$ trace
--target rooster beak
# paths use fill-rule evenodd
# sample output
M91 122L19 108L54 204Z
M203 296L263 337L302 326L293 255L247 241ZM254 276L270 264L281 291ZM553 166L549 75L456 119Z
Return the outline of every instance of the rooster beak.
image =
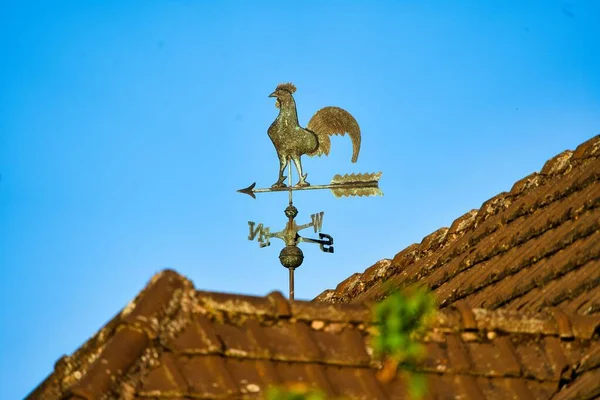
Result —
M274 92L272 93L267 97L273 98L271 97L277 97L276 93Z

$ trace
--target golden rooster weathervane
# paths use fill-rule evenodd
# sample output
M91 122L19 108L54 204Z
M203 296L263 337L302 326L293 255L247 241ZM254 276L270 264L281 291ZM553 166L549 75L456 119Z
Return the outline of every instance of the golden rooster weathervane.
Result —
M289 204L285 211L288 221L284 230L272 234L268 227L249 221L249 241L257 237L261 248L270 245L269 238L278 238L284 241L286 245L279 255L281 264L289 270L290 284L290 300L294 299L294 270L302 264L304 256L298 245L300 242L317 243L324 252L333 253L333 238L329 235L321 233L322 221L324 212L311 215L311 223L297 225L294 220L299 212L292 202L292 192L298 190L308 190L329 189L336 197L349 196L362 196L383 195L378 185L381 172L377 173L335 175L329 184L321 185L310 185L306 180L307 174L303 172L301 161L302 155L315 156L328 155L331 147L330 136L348 134L353 146L352 163L357 161L361 143L361 132L358 124L352 115L339 107L325 107L316 112L305 129L299 125L295 101L293 97L296 87L290 83L279 84L269 96L275 98L279 114L268 130L268 134L276 149L279 161L279 171L278 180L269 188L255 189L256 183L237 191L249 195L254 198L256 193L287 191L289 195ZM319 233L319 239L301 237L297 232L312 226L315 233ZM295 166L299 177L298 184L292 186L292 162ZM288 176L283 176L287 166ZM284 182L288 177L288 185Z

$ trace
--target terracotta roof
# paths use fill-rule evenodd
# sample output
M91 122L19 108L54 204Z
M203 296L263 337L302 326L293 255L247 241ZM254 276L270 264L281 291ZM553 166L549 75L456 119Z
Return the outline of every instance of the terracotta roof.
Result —
M354 274L338 285L336 289L323 292L314 300L319 302L342 303L382 299L385 295L383 281L402 287L418 282L427 284L434 292L442 309L462 299L470 307L538 312L547 307L559 307L567 312L585 315L600 313L600 134L577 147L576 151L566 151L548 160L539 173L534 173L516 182L509 192L503 192L483 203L479 210L472 210L457 219L447 228L442 228L425 237L420 244L414 244L401 251L391 260L382 260L363 272Z
M368 338L372 329L370 307L365 304L331 304L288 300L275 291L264 298L197 291L191 282L168 269L155 276L137 298L76 352L59 360L50 376L29 395L29 399L178 399L257 398L262 396L268 386L299 382L318 387L332 397L342 395L352 399L404 399L405 385L399 377L386 384L376 380L376 371L382 367L372 354ZM423 339L429 355L418 367L428 379L432 398L505 399L567 399L577 395L586 398L599 394L597 382L600 377L600 316L569 315L559 311L532 316L502 311L471 309L464 303L459 302L439 313L432 328Z

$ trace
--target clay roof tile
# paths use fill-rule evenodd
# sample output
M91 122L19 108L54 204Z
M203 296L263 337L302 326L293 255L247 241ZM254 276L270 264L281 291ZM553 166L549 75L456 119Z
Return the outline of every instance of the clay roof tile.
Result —
M442 309L462 299L470 307L499 308L538 312L551 307L565 308L579 314L600 313L600 239L600 134L577 147L575 151L564 151L546 162L540 173L534 173L514 184L510 192L503 192L484 202L478 210L472 210L455 220L448 229L443 228L425 237L420 244L413 244L396 254L384 273L373 279L376 269L372 267L362 273L354 274L336 289L335 295L321 295L315 301L341 302L378 301L385 297L389 286L402 288L416 283L424 284L433 290ZM564 335L570 335L565 327Z
M600 135L596 135L596 136L581 144L576 148L573 154L573 159L584 159L594 157L598 157L600 154Z

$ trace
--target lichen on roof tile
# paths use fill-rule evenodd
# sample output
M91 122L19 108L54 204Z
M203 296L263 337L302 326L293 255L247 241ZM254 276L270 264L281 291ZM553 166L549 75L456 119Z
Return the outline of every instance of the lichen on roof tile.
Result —
M547 161L544 165L540 172L541 174L546 175L554 175L567 173L571 170L572 166L570 163L570 159L571 159L573 155L573 151L566 150Z

